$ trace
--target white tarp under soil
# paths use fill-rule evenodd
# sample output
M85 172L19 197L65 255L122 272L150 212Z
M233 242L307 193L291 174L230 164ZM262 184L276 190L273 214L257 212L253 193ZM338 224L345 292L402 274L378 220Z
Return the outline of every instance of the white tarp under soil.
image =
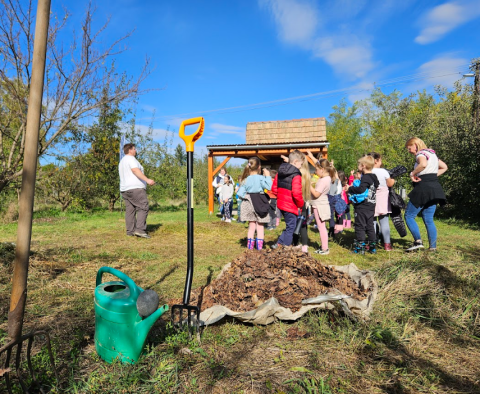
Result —
M201 309L201 324L208 325L217 322L226 316L232 316L241 321L255 324L266 325L278 320L293 321L298 319L311 309L332 309L337 301L348 316L354 319L367 320L377 295L378 288L372 271L360 270L353 264L345 266L324 266L316 259L292 248L280 248L276 250L248 250L223 268L219 276L208 285L192 291L190 305L199 305Z

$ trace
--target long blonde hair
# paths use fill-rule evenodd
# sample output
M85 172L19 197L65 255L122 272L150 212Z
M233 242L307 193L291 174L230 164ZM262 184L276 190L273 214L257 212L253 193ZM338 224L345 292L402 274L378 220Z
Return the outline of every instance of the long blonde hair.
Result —
M425 149L427 149L427 147L424 141L417 137L412 137L414 138L411 138L406 142L405 147L407 148L410 146L415 145L417 148L417 154L420 150Z
M308 160L304 160L300 170L302 177L302 194L304 201L308 201L311 197L310 189L311 181L311 177L310 173Z

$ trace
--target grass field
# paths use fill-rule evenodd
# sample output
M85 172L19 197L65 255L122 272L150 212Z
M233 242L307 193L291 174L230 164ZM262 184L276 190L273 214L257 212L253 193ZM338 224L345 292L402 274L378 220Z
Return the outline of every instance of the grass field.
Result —
M400 251L412 238L402 239L392 231L394 251L365 256L352 255L349 250L354 230L346 231L339 245L332 244L330 255L319 258L322 263L340 265L355 263L359 268L375 270L380 290L371 319L366 323L354 323L337 311L312 312L293 324L276 323L266 327L246 325L231 321L205 328L200 343L172 330L165 315L152 329L146 354L136 365L106 364L95 353L93 297L96 273L101 266L107 265L125 272L141 287L155 289L163 302L182 295L186 270L186 211L181 207L165 206L149 214L148 225L151 240L124 236L124 221L120 212L66 213L47 211L36 214L33 226L27 305L24 332L42 328L49 331L53 339L56 361L61 378L60 386L51 391L61 393L430 393L480 393L480 387L480 231L453 221L437 221L439 236L439 251L435 254L421 253L406 255ZM208 213L205 206L195 209L195 270L193 288L204 285L218 274L224 265L243 252L246 242L246 228L238 223L226 224ZM0 305L2 309L0 324L0 340L5 343L14 250L8 243L16 241L16 224L0 225ZM266 234L266 245L271 244L281 232L281 228ZM45 353L40 352L34 360L40 371L45 364ZM319 237L317 232L309 231L311 245L318 249Z

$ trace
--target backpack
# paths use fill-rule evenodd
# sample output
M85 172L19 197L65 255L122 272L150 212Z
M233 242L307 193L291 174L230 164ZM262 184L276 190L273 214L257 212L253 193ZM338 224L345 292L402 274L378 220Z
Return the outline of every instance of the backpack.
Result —
M368 196L369 189L368 189L364 192L360 194L348 194L348 197L350 201L354 204L357 204L363 202ZM357 187L360 185L360 180L356 179L353 183L352 186Z
M407 173L407 171L406 167L399 165L401 166L397 166L390 170L387 170L391 178L396 178L406 173Z

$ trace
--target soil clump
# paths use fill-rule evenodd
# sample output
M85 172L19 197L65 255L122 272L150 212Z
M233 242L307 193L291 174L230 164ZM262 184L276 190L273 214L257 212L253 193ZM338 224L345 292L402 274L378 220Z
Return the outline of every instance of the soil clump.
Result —
M247 250L225 267L221 275L207 286L192 290L191 305L198 305L202 311L214 305L222 305L236 312L245 312L256 308L272 297L276 298L281 306L289 308L294 312L300 309L302 300L328 293L335 289L358 300L365 299L371 289L360 288L347 274L338 271L331 267L323 265L316 259L292 248L280 248L276 250Z

